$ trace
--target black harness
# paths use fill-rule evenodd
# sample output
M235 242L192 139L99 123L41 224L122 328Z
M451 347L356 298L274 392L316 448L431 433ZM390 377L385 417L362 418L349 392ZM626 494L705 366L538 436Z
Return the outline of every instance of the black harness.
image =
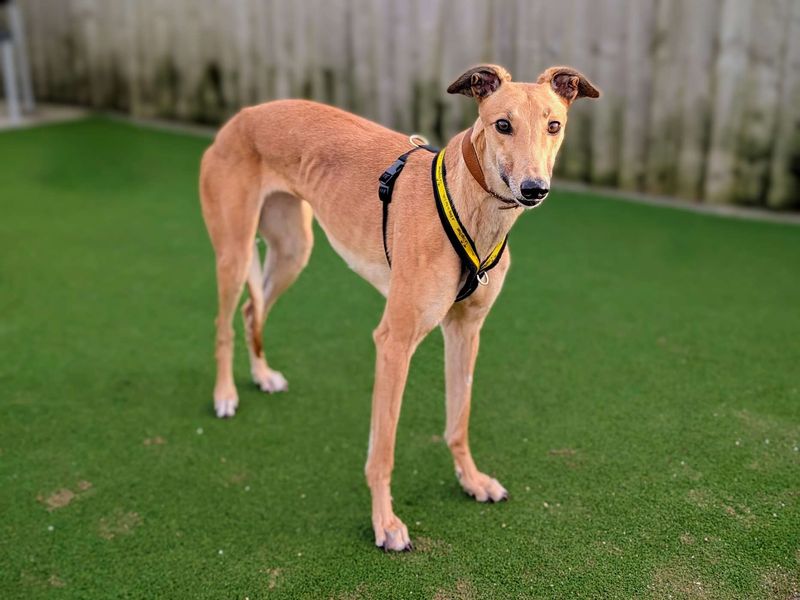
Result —
M445 150L440 151L426 144L421 144L400 156L379 178L379 197L383 205L382 235L387 262L391 268L391 262L387 242L388 210L394 186L410 155L421 148L436 154L433 161L431 173L433 190L439 216L445 231L462 264L462 273L466 272L465 281L456 296L456 301L460 301L470 296L479 284L488 285L488 271L497 265L507 244L507 236L497 244L487 258L481 261L473 240L461 222L447 188L444 158Z
M402 155L380 176L378 194L383 206L382 229L383 244L386 258L389 265L391 268L391 260L387 243L387 229L389 205L392 199L392 195L396 181L403 169L409 156L420 149L424 149L432 153L438 152L438 149L427 144L420 144Z

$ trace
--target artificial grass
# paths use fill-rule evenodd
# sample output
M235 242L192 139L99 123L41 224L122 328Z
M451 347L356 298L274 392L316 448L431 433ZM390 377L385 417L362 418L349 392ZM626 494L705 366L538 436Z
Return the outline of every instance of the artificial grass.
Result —
M441 335L434 331L415 355L403 406L393 487L396 512L409 526L416 551L386 556L372 546L368 491L363 480L373 368L372 330L382 311L382 298L337 258L318 229L312 263L275 309L265 331L268 358L291 381L288 395L264 396L251 385L240 332L235 369L242 403L234 420L216 420L211 407L215 297L213 257L199 211L196 188L198 159L208 140L91 120L0 134L0 510L0 587L3 597L148 598L786 598L798 593L800 558L800 276L800 228L729 220L555 191L543 209L522 217L510 236L513 264L506 286L484 329L475 381L471 439L478 466L499 478L512 494L509 503L480 506L460 492L441 434L444 420Z

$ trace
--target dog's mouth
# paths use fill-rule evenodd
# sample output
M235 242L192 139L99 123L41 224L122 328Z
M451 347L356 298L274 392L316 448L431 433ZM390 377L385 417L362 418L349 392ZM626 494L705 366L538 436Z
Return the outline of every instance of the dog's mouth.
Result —
M500 207L501 210L524 208L526 210L531 210L538 207L543 204L547 196L540 199L536 199L530 200L522 198L516 198L510 199L495 194L495 198L506 204Z
M500 207L501 210L516 209L521 207L520 203L514 198L506 198L497 194L493 194L494 197L505 205Z
M536 208L542 205L549 194L545 194L542 198L538 199L515 198L516 202L517 202L525 208L530 209Z

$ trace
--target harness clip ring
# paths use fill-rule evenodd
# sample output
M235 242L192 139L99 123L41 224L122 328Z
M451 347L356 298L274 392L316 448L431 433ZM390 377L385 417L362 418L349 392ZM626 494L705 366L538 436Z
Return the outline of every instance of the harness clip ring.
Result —
M479 283L480 284L485 286L488 285L489 281L488 273L484 271L477 273L477 279Z
M411 145L416 147L420 147L425 146L430 144L426 137L417 133L415 133L411 135L408 138Z

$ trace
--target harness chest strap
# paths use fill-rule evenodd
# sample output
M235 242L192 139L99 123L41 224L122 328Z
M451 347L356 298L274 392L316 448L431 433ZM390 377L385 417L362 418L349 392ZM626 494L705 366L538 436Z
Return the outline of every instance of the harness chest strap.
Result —
M461 259L463 268L467 271L467 277L456 297L456 301L463 300L473 293L479 284L488 284L487 272L497 265L507 244L507 235L500 241L482 262L479 257L474 242L461 222L455 207L450 198L446 183L445 150L443 149L435 156L432 167L432 179L434 195L438 213L444 229L456 252Z
M425 143L417 145L412 149L401 155L379 178L379 189L378 194L383 206L382 213L382 232L383 246L388 265L391 267L391 261L387 241L388 211L396 181L403 169L409 156L418 150L424 149L432 153L437 153L437 149Z

